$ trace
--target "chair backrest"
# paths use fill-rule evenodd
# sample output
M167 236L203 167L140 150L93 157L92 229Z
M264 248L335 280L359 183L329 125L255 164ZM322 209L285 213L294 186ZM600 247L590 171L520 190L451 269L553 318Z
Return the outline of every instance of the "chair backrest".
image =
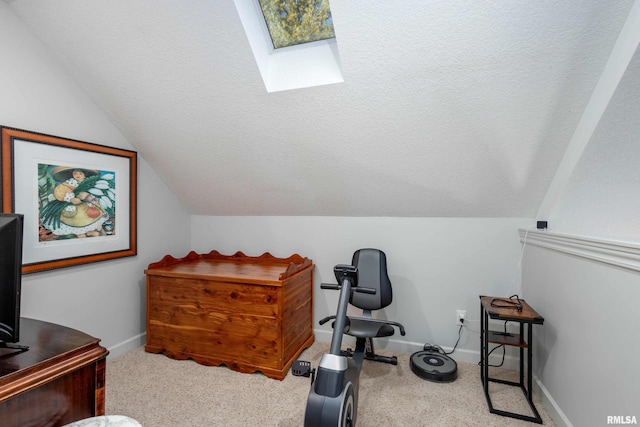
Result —
M353 292L350 299L350 303L356 307L366 310L379 310L389 305L392 301L392 288L390 280L387 273L386 255L382 250L367 248L358 250L354 254L352 260L352 264L358 268L358 286L372 288L376 289L376 294L370 294L358 292Z

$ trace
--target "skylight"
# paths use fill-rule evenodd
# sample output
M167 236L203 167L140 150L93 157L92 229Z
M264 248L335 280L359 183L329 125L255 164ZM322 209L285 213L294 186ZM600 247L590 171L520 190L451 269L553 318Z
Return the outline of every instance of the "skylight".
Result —
M334 38L335 36L331 14L329 0L259 0L260 5L273 45L276 49L295 45Z
M333 32L333 19L329 9L328 0L233 0L239 15L267 91L273 92L339 83L344 81L341 68L337 42ZM297 21L310 24L313 29L301 31L306 37L310 32L325 38L300 42L300 36L285 47L274 48L276 42L272 40L261 5L269 3L281 17L284 12L278 12L278 8L297 7L303 4L307 5L307 14L298 15ZM293 19L296 15L290 12L287 19ZM332 35L327 38L329 27ZM291 31L295 35L297 31Z

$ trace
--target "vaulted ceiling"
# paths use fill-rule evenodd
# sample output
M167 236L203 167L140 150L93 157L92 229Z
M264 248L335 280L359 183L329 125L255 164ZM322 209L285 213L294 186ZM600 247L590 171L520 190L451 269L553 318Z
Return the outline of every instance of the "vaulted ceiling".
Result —
M330 0L344 83L267 93L233 0L93 0L5 0L44 42L61 63L194 214L227 215L449 216L454 217L534 217L546 194L633 4L633 0L529 1L417 1L395 0L372 2Z

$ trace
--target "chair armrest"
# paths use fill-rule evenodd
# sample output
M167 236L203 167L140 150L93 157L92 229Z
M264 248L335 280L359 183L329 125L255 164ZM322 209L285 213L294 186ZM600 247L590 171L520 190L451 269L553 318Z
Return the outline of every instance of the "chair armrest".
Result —
M335 314L324 318L319 321L319 325L323 325L328 322L328 321L336 318Z
M406 335L405 329L403 325L397 322L389 321L387 321L387 323L398 328L400 332L401 335L404 336Z

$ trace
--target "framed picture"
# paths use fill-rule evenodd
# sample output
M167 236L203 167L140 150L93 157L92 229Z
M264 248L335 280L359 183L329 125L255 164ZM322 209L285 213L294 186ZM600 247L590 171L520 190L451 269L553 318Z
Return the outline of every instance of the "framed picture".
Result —
M137 163L137 152L1 126L0 176L1 199L0 210L6 213L24 213L23 274L137 255L136 233Z

